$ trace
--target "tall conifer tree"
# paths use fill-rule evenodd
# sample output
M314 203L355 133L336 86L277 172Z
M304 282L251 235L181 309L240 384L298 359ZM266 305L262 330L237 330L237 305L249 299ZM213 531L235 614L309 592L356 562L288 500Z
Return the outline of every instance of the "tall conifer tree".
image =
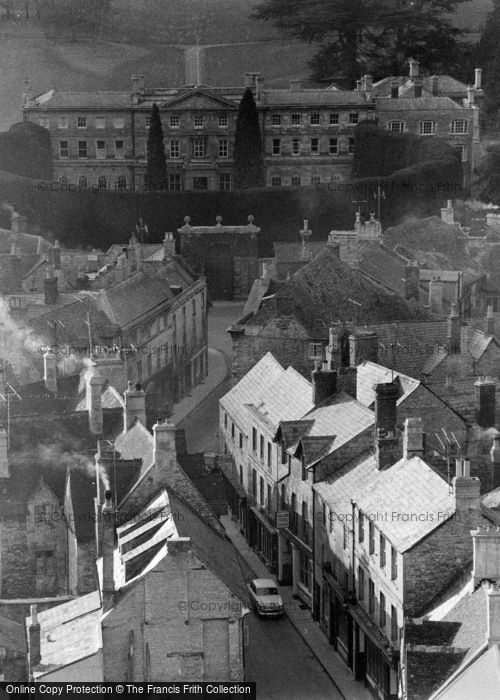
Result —
M147 187L151 190L162 190L167 189L167 172L163 133L159 109L156 103L152 106L151 121L151 125L149 131L147 144L148 148L147 163Z
M257 109L251 88L246 88L239 106L236 125L234 156L235 179L234 184L236 189L246 189L264 186L264 165L262 149L262 140Z

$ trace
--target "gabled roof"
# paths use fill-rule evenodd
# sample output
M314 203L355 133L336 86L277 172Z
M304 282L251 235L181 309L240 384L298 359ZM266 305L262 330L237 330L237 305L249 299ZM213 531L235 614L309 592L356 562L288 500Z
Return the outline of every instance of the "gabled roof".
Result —
M327 405L315 407L303 416L304 420L313 421L311 427L307 430L307 434L300 438L295 454L296 457L303 453L308 467L313 466L321 459L327 456L373 425L374 421L374 412L349 395L343 392L338 392L328 401Z
M359 402L368 407L372 406L375 401L375 385L390 382L397 377L400 389L398 399L398 405L420 385L420 381L395 370L387 368L379 364L368 361L363 361L357 368L357 380L356 395Z
M248 404L258 403L263 387L267 387L274 383L281 375L285 370L275 357L268 351L235 386L220 399L220 406L229 414L236 424L239 430L246 432L247 426L247 412L244 406Z
M303 415L313 407L311 383L290 366L271 384L262 387L259 398L253 403L253 407L259 416L276 430L280 420L293 420Z
M474 698L480 688L481 700L497 700L500 694L500 650L498 645L494 645L486 650L469 666L459 672L432 696L432 700L452 700Z
M40 626L41 658L41 666L40 671L51 671L68 665L97 653L102 649L102 641L100 620L102 615L100 591L96 591L38 613L37 615ZM31 622L31 615L25 619L27 629Z
M157 276L153 277L146 275L143 271L139 271L130 277L106 289L102 290L98 298L98 304L111 321L124 328L174 296L168 281Z
M328 335L328 327L332 321L349 321L356 317L357 324L389 321L427 318L428 314L423 308L408 303L398 295L393 294L339 260L330 246L325 246L312 261L303 266L290 280L277 286L275 297L267 302L263 301L260 309L250 321L250 325L264 325L275 316L293 316L303 325L311 338L322 338Z
M190 107L196 109L196 106L193 106L193 98L200 97L208 98L208 104L201 105L200 108L207 109L213 104L214 107L224 107L234 109L238 106L236 102L228 99L221 94L214 93L209 87L197 86L181 94L176 95L171 99L164 100L158 104L160 110L167 107L178 106L182 108Z
M372 453L369 457L362 456L347 465L328 480L314 485L314 489L335 513L345 515L351 514L351 499L355 500L357 506L368 516L379 513L385 514L389 517L376 520L377 526L399 552L405 552L452 516L455 511L455 501L448 485L438 474L421 459L416 456L409 459L403 458L391 467L384 470L378 470L375 457ZM402 517L394 516L394 512ZM422 513L428 517L422 518Z

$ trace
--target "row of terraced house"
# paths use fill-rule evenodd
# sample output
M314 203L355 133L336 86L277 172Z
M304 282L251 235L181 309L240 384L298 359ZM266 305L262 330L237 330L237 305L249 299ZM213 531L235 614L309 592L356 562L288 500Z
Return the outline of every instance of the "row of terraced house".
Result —
M446 595L459 577L469 577L472 558L478 567L480 538L471 537L471 531L481 534L500 525L499 512L486 503L495 500L500 482L495 410L491 397L491 380L475 379L475 417L467 420L433 390L432 386L365 357L342 369L335 352L335 329L331 329L331 340L309 380L290 366L286 370L272 353L265 354L220 401L221 468L226 482L226 494L232 515L246 538L281 584L292 586L294 595L299 598L357 679L371 689L375 697L391 700L397 697L428 698L418 672L419 650L408 641L439 599ZM435 675L434 686L441 686L453 674L451 665ZM456 441L447 451L435 432L441 428ZM426 645L424 652L444 650Z

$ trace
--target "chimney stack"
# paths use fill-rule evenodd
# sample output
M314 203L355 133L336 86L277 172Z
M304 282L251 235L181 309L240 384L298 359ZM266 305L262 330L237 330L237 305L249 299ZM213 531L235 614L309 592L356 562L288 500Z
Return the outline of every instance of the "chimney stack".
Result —
M0 425L0 478L9 478L10 474L9 470L8 453L8 435L5 429Z
M128 432L135 423L137 421L141 422L144 427L146 426L146 402L145 393L142 388L141 384L137 383L133 388L132 382L128 382L128 387L124 395L124 433Z
M447 321L447 332L448 350L449 354L455 354L460 352L461 346L461 326L460 317L457 310L457 304L452 302L451 307L450 314Z
M175 431L176 429L174 424L161 421L159 418L157 422L153 427L154 444L153 447L153 460L157 468L168 469L176 460Z
M54 276L50 263L47 268L46 275L44 282L45 304L48 305L53 305L56 303L58 294L58 282L57 277Z
M167 544L167 548L168 554L174 554L188 553L191 549L191 539L188 537L179 537L175 538L169 538Z
M467 103L469 107L474 105L475 103L475 94L474 87L469 85L467 88Z
M58 240L56 240L52 249L52 263L54 267L54 270L61 270L61 249Z
M163 240L164 258L166 260L170 260L175 254L175 240L173 232L166 232Z
M495 425L496 381L494 377L481 377L475 382L476 404L476 410L475 415L477 424L483 428L491 428Z
M378 336L376 332L360 331L349 335L349 364L351 367L355 367L363 361L371 361L376 363L378 360Z
M131 75L132 87L132 97L134 105L139 103L140 95L144 93L144 76L140 75Z
M490 304L487 308L486 325L486 330L485 328L486 335L491 336L495 336L495 319L493 315L493 308Z
M104 382L101 376L93 374L88 381L86 388L88 393L87 396L88 411L89 417L89 428L92 434L97 435L101 435L103 431L102 390L102 387Z
M447 200L447 206L441 208L441 220L445 223L449 225L454 225L454 215L453 204L452 200Z
M336 370L328 369L328 363L324 362L323 364L319 363L312 373L312 395L314 407L323 403L335 394L337 387L337 374Z
M369 74L366 74L362 76L362 91L368 92L372 91L373 87L373 75Z
M396 404L399 393L399 383L397 380L390 383L376 384L375 389L375 455L378 469L381 470L388 468L397 462L400 457L396 429L397 411Z
M43 355L44 369L44 381L46 389L54 395L57 395L57 357L49 350Z
M405 268L405 300L415 299L418 303L419 299L420 270L418 264L415 262L409 262Z
M14 211L11 215L11 232L18 234L27 234L27 217L18 213L18 212Z
M470 460L466 458L462 460L456 459L456 475L453 479L453 485L455 500L455 509L457 513L469 510L477 511L480 507L480 479L470 476Z
M443 314L443 282L440 280L434 280L434 279L429 282L429 307L432 314L440 316Z
M333 370L339 369L341 365L340 350L340 344L337 333L337 329L334 327L329 327L329 341L328 345L325 349L326 362L328 369Z
M37 614L37 605L33 603L30 607L30 621L28 629L28 655L29 677L29 681L33 683L35 669L41 664L41 632Z
M490 456L492 464L492 488L495 489L500 487L500 433L496 430L493 436L493 443L490 452Z
M405 459L409 459L415 456L424 457L425 445L425 437L422 418L419 417L415 418L406 418L405 423L403 439L403 456Z
M483 72L481 68L475 68L474 74L475 76L474 89L476 90L480 90L482 86L482 72Z
M479 527L470 531L473 542L473 575L474 587L484 580L495 581L500 581L500 528Z
M114 570L115 531L115 511L112 498L112 492L106 489L105 496L105 501L102 508L102 584L103 597L106 604L109 601L115 591Z
M439 93L439 76L435 75L431 77L432 94L436 97Z
M487 598L488 603L487 606L487 629L486 640L489 648L500 644L500 587L497 585L492 585L488 591Z
M416 60L412 58L411 57L408 61L409 67L409 76L412 80L419 77L419 62Z

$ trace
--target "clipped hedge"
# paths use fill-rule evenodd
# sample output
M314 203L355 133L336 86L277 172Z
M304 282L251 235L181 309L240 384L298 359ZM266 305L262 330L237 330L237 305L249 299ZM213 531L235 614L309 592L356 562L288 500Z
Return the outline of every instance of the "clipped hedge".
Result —
M28 216L31 223L68 246L97 247L106 249L113 243L127 242L140 216L148 225L150 234L147 242L161 242L165 231L175 231L183 225L185 215L190 216L192 226L216 224L216 216L221 215L223 224L244 225L249 214L255 215L255 224L262 229L259 239L259 251L262 256L272 255L272 241L298 241L304 218L308 218L314 240L325 240L329 231L335 229L352 230L358 200L365 200L364 214L377 210L377 200L373 197L379 183L386 196L380 201L382 225L386 227L396 224L404 215L425 216L439 213L439 209L447 198L458 197L460 193L451 194L439 189L439 183L450 180L456 161L429 161L415 165L384 178L368 178L339 183L325 183L315 187L291 188L264 188L251 190L222 192L155 192L149 193L73 191L51 191L50 182L12 180L0 174L0 200L6 201Z

